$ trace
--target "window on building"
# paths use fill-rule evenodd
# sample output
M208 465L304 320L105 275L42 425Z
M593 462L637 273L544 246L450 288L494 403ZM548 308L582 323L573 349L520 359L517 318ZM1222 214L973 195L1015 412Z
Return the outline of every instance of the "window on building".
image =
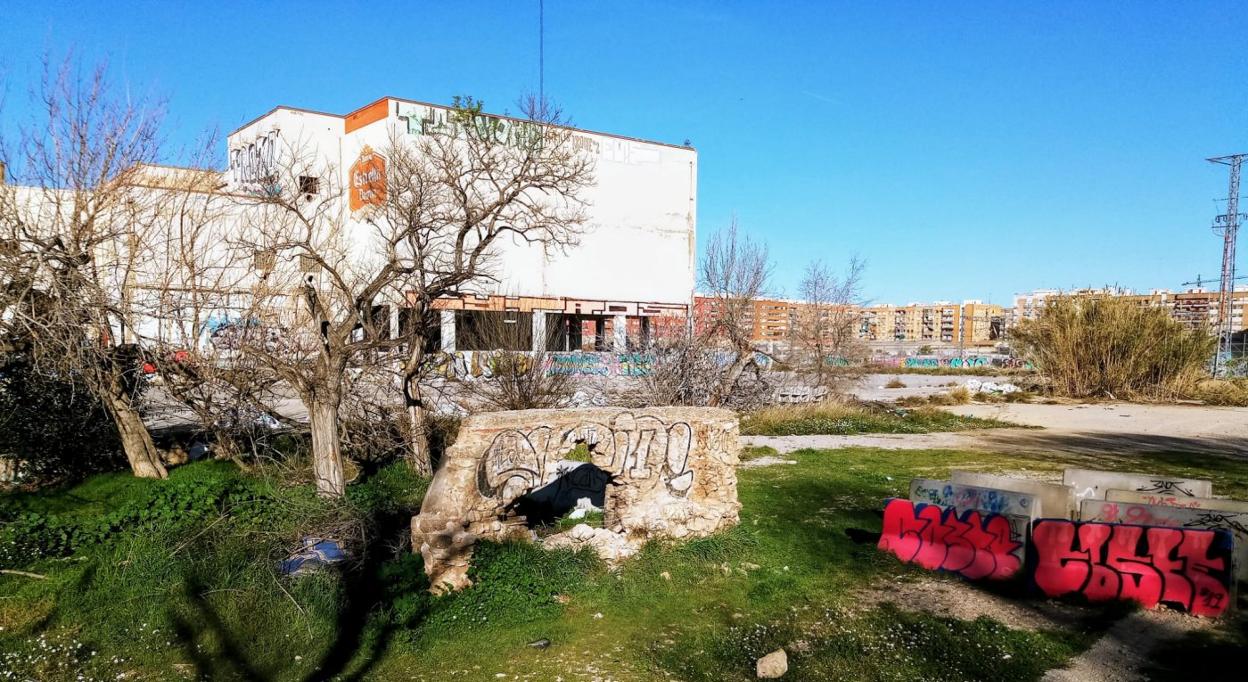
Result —
M276 261L276 255L274 251L258 250L253 253L253 268L259 272L271 272L275 269Z
M387 340L391 338L392 334L391 328L390 309L389 305L382 304L372 306L370 313L370 325L375 336L373 338L377 340Z
M319 194L320 178L312 176L299 176L299 183L300 193L306 195L315 195Z
M300 271L304 273L318 273L320 270L320 265L316 258L308 254L300 254L299 261Z
M456 311L456 350L499 350L526 351L532 349L532 314L515 311Z

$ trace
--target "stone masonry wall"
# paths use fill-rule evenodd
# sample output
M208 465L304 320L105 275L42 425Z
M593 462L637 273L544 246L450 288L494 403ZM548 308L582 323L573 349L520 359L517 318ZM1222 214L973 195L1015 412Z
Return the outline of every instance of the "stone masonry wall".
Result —
M606 481L603 528L551 537L546 546L591 546L611 562L632 554L646 539L701 537L738 523L736 472L739 451L737 417L730 411L712 408L663 407L646 409L598 408L513 411L473 415L464 420L455 444L450 447L412 524L413 547L420 551L435 592L470 586L467 569L476 540L533 536L522 520L516 519L513 506L522 496L546 485L566 486L574 499L578 487ZM594 469L565 458L580 442L588 446Z

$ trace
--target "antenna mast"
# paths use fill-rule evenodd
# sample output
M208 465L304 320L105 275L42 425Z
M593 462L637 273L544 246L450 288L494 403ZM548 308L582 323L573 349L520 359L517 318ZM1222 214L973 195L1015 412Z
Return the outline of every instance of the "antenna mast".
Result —
M1224 354L1229 362L1232 337L1235 330L1233 322L1233 301L1237 234L1240 219L1248 216L1238 212L1238 205L1241 167L1248 154L1235 154L1226 156L1206 159L1210 162L1229 166L1230 174L1226 213L1214 217L1213 230L1223 230L1223 254L1219 295L1219 306L1218 329L1219 341L1218 352L1213 365L1213 374L1217 374Z
M544 88L544 0L539 0L539 98L541 106L545 107Z

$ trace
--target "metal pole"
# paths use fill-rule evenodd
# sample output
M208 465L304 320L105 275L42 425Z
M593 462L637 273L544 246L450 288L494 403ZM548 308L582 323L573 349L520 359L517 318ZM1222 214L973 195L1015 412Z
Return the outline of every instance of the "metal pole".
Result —
M1218 351L1213 364L1213 374L1218 373L1224 352L1228 357L1232 351L1231 343L1234 332L1233 317L1233 301L1237 234L1240 217L1238 206L1241 167L1246 156L1244 153L1229 156L1210 158L1210 162L1229 166L1230 174L1226 213L1215 217L1213 229L1223 229L1223 255L1219 295L1219 303L1218 332L1219 336Z

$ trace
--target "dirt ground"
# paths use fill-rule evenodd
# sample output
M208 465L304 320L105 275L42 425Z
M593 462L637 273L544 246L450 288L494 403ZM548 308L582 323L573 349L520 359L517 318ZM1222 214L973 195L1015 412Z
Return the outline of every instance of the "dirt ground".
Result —
M984 449L1015 452L1044 452L1059 451L1084 454L1160 451L1212 453L1248 458L1248 408L1120 403L1065 405L1003 403L986 405L966 405L944 408L959 414L998 419L1033 428L1008 428L946 433L916 434L869 434L849 436L743 436L744 444L772 446L782 453L804 448L834 448L854 446L907 449Z
M1122 455L1152 451L1195 452L1248 457L1248 408L1118 403L1063 405L1004 403L987 405L967 405L944 408L959 414L999 419L1031 428L1005 428L951 433L839 436L742 437L745 444L772 446L782 454L804 448L827 449L850 446L908 449L979 449L1003 452L1058 452L1087 455L1108 454ZM1048 600L1018 600L951 577L935 576L916 581L900 580L877 585L859 595L859 608L869 608L887 601L904 608L919 609L940 615L972 620L983 614L1014 628L1033 629L1077 627L1095 617L1096 610ZM1130 682L1147 679L1144 670L1160 645L1217 625L1217 621L1193 617L1166 609L1131 612L1114 623L1091 648L1071 661L1066 668L1051 670L1042 678L1047 682L1076 682L1097 681ZM779 456L755 459L755 466L783 462ZM1014 472L1027 477L1037 472Z

